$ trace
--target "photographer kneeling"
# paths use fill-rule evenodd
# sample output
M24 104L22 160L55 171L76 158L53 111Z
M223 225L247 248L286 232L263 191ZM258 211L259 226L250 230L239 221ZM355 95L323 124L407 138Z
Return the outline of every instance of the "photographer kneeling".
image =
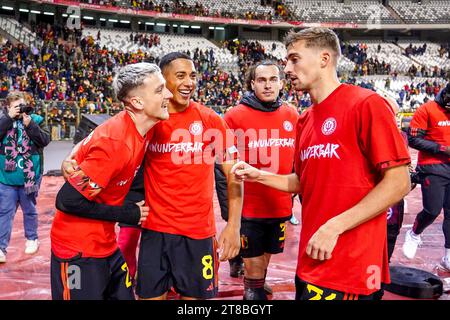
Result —
M24 215L24 228L26 240L25 249L25 254L34 254L39 249L39 244L37 231L38 225L38 218L36 208L36 201L43 169L43 148L50 143L50 135L45 125L43 117L32 113L34 108L26 102L26 93L14 91L9 93L6 99L6 107L0 111L0 263L6 262L6 254L11 235L14 217L19 203Z

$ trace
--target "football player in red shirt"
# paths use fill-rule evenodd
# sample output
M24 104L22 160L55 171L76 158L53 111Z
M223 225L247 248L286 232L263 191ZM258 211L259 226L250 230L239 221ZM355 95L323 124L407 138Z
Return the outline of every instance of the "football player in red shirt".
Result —
M234 130L238 141L237 145L242 159L260 169L264 169L277 174L285 174L292 173L295 147L295 126L299 116L296 110L282 102L279 95L284 83L284 75L282 69L277 63L270 61L263 61L252 66L249 70L246 81L247 91L239 104L227 112L224 118L230 128ZM265 278L271 255L283 252L286 233L286 226L285 221L290 219L292 212L292 202L291 195L253 182L244 182L244 199L241 226L241 255L244 259L244 300L268 300L264 288Z
M168 88L174 94L169 103L169 120L161 122L154 127L154 134L145 156L144 181L146 200L150 208L149 217L142 225L142 234L138 261L137 294L142 299L166 299L171 286L184 299L205 299L214 297L217 293L217 270L218 266L217 249L222 251L220 260L225 261L237 255L240 248L240 238L239 234L242 205L242 183L238 182L229 173L238 155L234 137L223 119L211 109L191 100L196 88L197 74L192 59L186 54L174 52L161 57L160 66ZM216 158L220 161L228 182L229 216L227 224L216 243L215 237L216 229L213 209L214 163Z
M450 83L437 95L435 101L430 101L419 107L416 111L410 123L408 134L409 146L419 150L417 169L421 183L423 209L417 216L412 229L408 230L405 236L405 241L403 247L403 252L406 257L410 259L414 258L417 249L421 242L420 234L430 225L432 224L439 215L442 209L444 209L443 231L445 239L445 252L440 265L446 270L450 272Z
M168 118L167 104L172 95L165 86L165 81L157 65L146 63L138 63L125 66L119 70L113 82L113 87L118 99L124 103L126 109L98 127L79 144L74 159L80 168L67 179L57 196L56 201L57 209L51 231L51 282L53 299L134 299L132 288L127 265L118 247L115 232L115 222L134 224L142 223L148 215L148 207L144 207L143 203L123 205L133 179L142 163L146 148L151 137L151 129L157 122Z
M287 175L279 175L257 169L243 162L238 162L232 169L237 179L259 182L282 191L302 194L302 222L296 278L296 300L375 299L382 283L389 283L386 226L386 210L409 192L410 182L408 173L409 155L387 102L375 92L339 82L336 69L340 53L340 45L337 35L328 28L310 28L295 32L290 32L286 38L287 60L285 71L296 90L308 91L314 105L301 115L297 125L294 173Z

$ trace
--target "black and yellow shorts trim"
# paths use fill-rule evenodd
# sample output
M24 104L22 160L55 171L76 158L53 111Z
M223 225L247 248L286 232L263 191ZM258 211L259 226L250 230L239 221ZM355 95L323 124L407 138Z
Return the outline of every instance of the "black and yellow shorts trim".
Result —
M164 233L143 229L141 237L138 265L137 286L136 290L137 294L140 298L147 299L161 296L167 292L173 287L178 294L185 297L189 297L201 299L207 299L215 297L218 291L218 267L219 263L217 251L217 242L214 237L203 239L194 239L184 236Z
M256 220L243 220L241 223L241 249L240 253L243 258L248 258L259 257L266 253L273 254L283 253L286 235L286 222L282 220L268 222Z
M53 300L135 300L134 296L132 282L129 275L128 267L121 252L118 248L112 255L104 258L97 258L81 257L81 254L70 259L61 259L52 253L51 258L51 288Z
M295 300L380 300L382 296L381 290L374 293L370 295L362 295L347 293L327 288L309 283L302 280L297 276L295 277L296 293Z

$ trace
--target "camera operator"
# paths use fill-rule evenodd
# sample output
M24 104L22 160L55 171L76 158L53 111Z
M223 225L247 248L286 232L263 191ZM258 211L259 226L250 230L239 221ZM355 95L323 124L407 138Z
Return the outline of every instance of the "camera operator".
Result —
M406 257L411 259L414 257L418 247L421 243L421 234L427 227L433 223L440 213L443 208L444 210L443 230L445 241L445 252L441 264L443 268L450 272L450 82L445 88L441 90L434 101L429 101L417 109L410 124L408 138L410 147L419 150L417 169L421 183L423 209L417 216L412 229L407 231L403 248L403 252Z
M19 204L22 209L24 216L24 228L26 240L25 249L25 254L34 254L39 249L39 244L37 231L38 225L38 219L36 207L36 201L43 169L43 148L49 144L50 136L44 122L44 118L33 113L33 107L27 103L27 95L22 92L15 91L9 93L6 99L6 107L0 111L0 263L6 262L6 254L12 231L13 220Z

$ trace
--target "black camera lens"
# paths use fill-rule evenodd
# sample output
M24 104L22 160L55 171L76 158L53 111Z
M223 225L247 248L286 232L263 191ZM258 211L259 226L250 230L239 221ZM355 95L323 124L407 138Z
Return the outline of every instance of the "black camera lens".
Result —
M25 104L20 104L19 106L20 110L19 108L19 113L24 113L28 115L32 113L33 109L33 107L29 105Z

